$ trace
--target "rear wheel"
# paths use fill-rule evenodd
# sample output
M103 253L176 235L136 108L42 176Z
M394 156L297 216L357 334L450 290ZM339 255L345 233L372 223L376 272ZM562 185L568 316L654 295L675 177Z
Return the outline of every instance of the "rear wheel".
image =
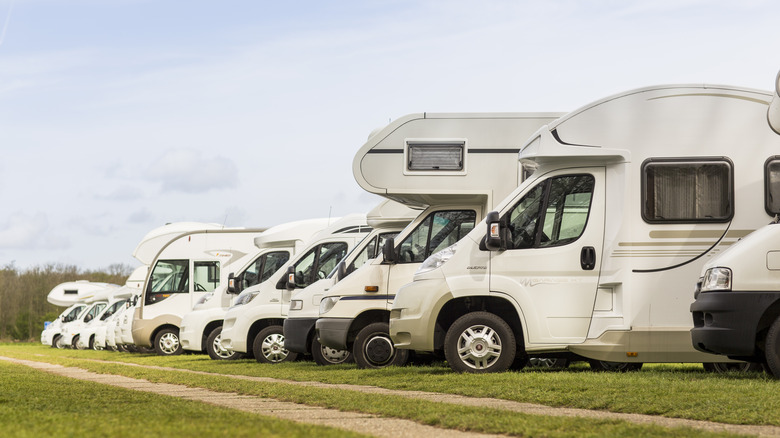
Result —
M232 352L224 348L220 343L221 337L221 331L222 327L220 326L212 330L207 339L206 344L206 349L210 358L214 360L233 360L241 358L241 354L237 352Z
M274 325L265 328L258 333L255 338L253 344L253 351L256 361L262 363L281 363L295 360L297 357L297 353L288 350L284 348L284 342L283 327L279 325Z
M160 330L155 337L154 344L154 349L157 354L163 356L178 355L182 353L182 347L180 342L178 329L169 328L165 328Z
M337 350L323 345L314 337L311 343L311 351L314 361L319 365L332 365L344 363L353 362L352 356L348 350Z
M390 366L402 366L406 364L409 358L409 350L396 349L389 335L389 324L384 322L376 322L368 325L359 331L355 339L352 352L353 357L359 368L371 368L375 369Z
M457 319L448 330L444 342L444 352L448 363L453 370L459 372L482 373L506 371L514 361L517 348L514 333L506 322L498 316L488 312L472 312Z
M765 346L765 355L768 369L775 378L780 378L780 316L771 325L766 337Z
M590 360L589 363L592 370L602 372L621 372L636 371L642 369L643 363L612 362L606 361Z

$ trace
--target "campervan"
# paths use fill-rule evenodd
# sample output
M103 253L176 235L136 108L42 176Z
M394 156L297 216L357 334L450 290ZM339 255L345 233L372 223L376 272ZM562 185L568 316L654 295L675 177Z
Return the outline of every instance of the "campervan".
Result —
M61 332L61 336L57 342L63 346L76 349L79 338L80 331L91 321L98 316L109 303L110 291L117 290L120 288L112 287L97 292L92 296L86 299L87 307L76 319L62 325Z
M192 310L193 306L204 296L216 289L227 281L227 276L223 268L255 249L253 241L264 229L226 228L170 233L159 239L169 239L158 251L150 265L150 269L144 284L141 297L133 315L132 330L133 343L138 347L153 347L158 355L169 355L181 353L182 349L179 339L179 328L182 316Z
M276 363L294 360L297 354L284 349L283 320L289 306L292 290L305 287L327 276L348 252L367 235L370 229L366 222L366 214L352 214L333 222L310 240L305 248L299 252L264 282L248 288L242 291L224 317L220 346L229 351L251 354L261 363Z
M764 207L768 215L775 216L772 222L747 236L705 264L696 287L695 300L690 307L694 326L691 332L692 345L698 350L727 356L732 359L767 365L768 369L776 378L780 378L780 223L780 156L761 157L757 155L755 159L760 164L763 160L764 190L759 186L753 189L759 193L763 192ZM767 113L768 124L776 134L780 134L780 72L775 80L775 92Z
M221 330L225 314L242 290L259 284L267 280L294 255L303 248L309 239L327 226L330 220L326 218L291 222L270 228L254 239L256 250L231 265L228 283L222 285L213 292L204 296L195 306L192 311L183 316L180 329L183 350L206 352L213 360L239 358L240 353L229 351L221 347Z
M392 200L384 200L366 215L366 222L372 229L368 236L352 249L328 276L300 290L296 291L291 300L289 310L283 323L284 345L287 350L304 355L311 354L315 362L320 365L338 364L350 360L351 356L348 350L337 350L321 345L314 334L314 326L319 315L319 304L323 295L338 282L370 260L376 258L386 239L395 237L405 226L419 214L420 210L409 208Z
M126 298L124 304L111 311L108 315L101 315L102 323L98 323L95 327L93 347L95 349L115 348L114 337L114 333L118 318L137 296L139 295L148 271L148 266L143 265L136 268L127 279L121 293L121 297ZM119 297L119 291L113 295ZM107 345L110 338L111 340L111 345Z
M382 254L330 288L320 302L319 317L315 325L316 335L321 344L332 349L351 351L355 361L362 369L404 364L408 357L407 351L396 351L387 333L390 307L400 286L411 281L413 273L428 256L450 245L467 234L491 207L515 188L523 178L524 168L518 168L515 157L524 141L540 127L557 119L561 113L425 113L405 116L372 133L365 144L357 152L353 162L353 175L363 190L423 210L395 239L387 239Z
M68 307L59 316L55 321L47 324L41 334L41 344L48 345L55 347L62 348L64 344L57 342L61 339L62 325L75 320L80 316L82 311L86 309L87 304L84 302L96 292L111 287L120 287L117 285L99 282L92 282L85 280L80 280L58 284L52 289L47 296L47 301L56 306Z
M771 93L728 86L672 85L643 88L615 95L580 108L541 129L530 137L519 153L519 163L533 166L536 170L465 238L428 258L396 296L390 316L390 334L397 348L443 352L451 368L464 372L494 372L525 363L526 354L588 359L594 369L639 369L644 362L722 362L722 357L695 351L690 342L691 279L697 277L707 255L718 253L771 218L764 209L762 162L780 151L780 139L764 123Z
M102 346L96 342L98 332L101 332L104 340L105 338L106 324L106 320L125 305L132 294L132 290L128 288L119 288L116 293L112 294L106 306L93 318L78 329L78 333L74 337L74 341L76 349L87 349L100 350L104 348L105 342Z

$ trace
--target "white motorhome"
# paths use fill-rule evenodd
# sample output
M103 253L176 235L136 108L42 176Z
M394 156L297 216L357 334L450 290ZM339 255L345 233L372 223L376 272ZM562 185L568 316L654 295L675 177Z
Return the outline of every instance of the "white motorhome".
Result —
M205 295L212 292L227 281L227 274L223 268L255 250L253 239L262 233L263 229L221 228L182 232L178 234L170 233L159 239L169 239L158 251L151 263L139 302L133 315L132 330L133 342L138 347L153 347L158 355L169 355L181 353L182 349L179 339L179 328L182 316L192 310L193 306Z
M567 355L589 359L594 368L603 369L622 362L622 369L638 369L643 362L723 362L721 357L695 351L690 342L690 279L697 276L707 255L719 252L767 221L762 162L780 151L780 139L763 122L771 95L765 92L726 86L681 85L648 87L605 98L570 113L533 135L519 153L520 162L537 166L537 170L514 191L484 221L456 245L432 256L397 294L390 318L390 332L397 348L427 351L443 351L451 368L462 372L493 372L525 363L525 355Z
M750 234L704 265L696 288L695 301L690 307L694 326L691 332L692 345L698 350L727 356L732 359L767 365L773 376L780 379L780 164L780 156L770 156L763 164L764 184L763 189L766 213L776 216L771 223ZM775 90L767 115L768 124L775 133L780 134L780 72L775 79ZM762 157L757 156L756 161L762 161Z
M382 254L330 288L320 302L319 317L315 325L317 338L322 345L338 350L349 350L360 368L374 368L405 363L408 357L407 350L397 352L388 335L390 307L400 286L410 281L414 272L427 257L465 236L482 217L521 182L524 169L518 167L514 158L525 140L543 125L557 119L561 113L425 113L405 116L372 133L356 154L353 163L353 174L359 185L367 191L424 210L394 239L388 239Z
M278 225L270 228L253 240L257 250L232 264L228 282L222 285L212 293L204 296L194 308L182 318L180 330L182 347L186 350L206 353L213 359L236 359L241 354L221 348L221 330L225 314L230 306L234 304L235 299L242 290L259 284L267 280L294 255L302 249L311 237L326 227L331 220L325 218L299 221Z
M45 345L61 348L64 346L61 342L57 345L61 337L62 329L62 324L71 322L81 316L81 312L87 308L86 300L96 292L111 287L120 287L117 285L99 282L92 282L85 280L79 280L77 281L60 283L52 289L47 296L47 301L55 306L68 307L59 316L55 321L47 324L41 334L41 343Z
M58 347L63 346L76 349L79 338L79 333L86 325L100 314L109 302L110 291L119 290L119 287L111 287L98 292L84 300L88 307L78 317L71 321L62 325L61 330L61 336L57 341Z
M297 354L284 349L283 320L288 311L292 290L296 288L303 288L328 275L350 250L367 235L370 229L366 222L366 214L352 214L335 221L312 238L304 249L299 252L264 282L243 290L225 315L221 335L221 346L230 351L252 354L259 363L276 363L294 360Z
M387 239L394 237L419 214L420 210L412 209L391 200L384 200L366 215L366 222L372 229L368 236L352 249L328 276L294 293L291 300L289 310L284 321L283 328L286 349L299 354L311 354L315 362L320 365L339 364L347 361L352 357L348 350L337 350L321 345L314 333L314 326L319 316L319 304L323 295L338 282L370 260L376 258Z
M102 309L96 316L82 326L74 337L74 344L77 349L88 349L99 350L103 349L105 344L101 345L96 342L98 332L101 332L104 340L105 338L106 324L106 320L120 309L124 307L128 300L133 295L134 290L127 288L118 288L115 293L110 294L107 306Z

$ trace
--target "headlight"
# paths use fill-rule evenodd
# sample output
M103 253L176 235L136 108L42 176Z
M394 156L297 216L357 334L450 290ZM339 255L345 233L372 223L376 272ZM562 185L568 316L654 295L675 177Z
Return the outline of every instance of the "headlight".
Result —
M247 304L248 303L254 299L259 293L259 291L253 291L255 292L251 292L244 294L239 295L234 304L233 307Z
M297 310L301 310L303 306L303 301L301 300L292 300L290 304L290 310L292 311Z
M457 247L457 243L456 243L432 255L426 259L417 271L416 274L420 274L425 273L431 271L440 267L445 263L455 254Z
M340 297L337 296L333 297L324 297L320 303L320 311L319 309L320 314L322 314L326 313L332 309L339 300Z
M209 300L214 296L214 292L210 292L206 294L198 300L195 306L197 306L203 304Z
M707 269L703 277L701 289L702 292L715 291L731 291L731 285L732 273L730 269L721 267Z

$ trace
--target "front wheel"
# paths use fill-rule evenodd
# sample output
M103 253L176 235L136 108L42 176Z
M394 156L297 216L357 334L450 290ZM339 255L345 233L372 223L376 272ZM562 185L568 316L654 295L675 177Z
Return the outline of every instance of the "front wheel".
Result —
M473 312L460 317L451 325L446 334L444 342L444 350L447 361L451 368L457 372L484 373L506 371L512 364L515 358L517 348L514 333L507 323L499 317L489 312Z
M220 343L221 339L221 331L222 327L220 326L212 330L207 339L206 344L206 349L210 358L214 360L235 360L240 358L241 354L238 352L226 350Z
M348 350L338 350L322 345L315 336L312 340L311 345L311 352L315 363L322 366L339 364L351 362L353 361L352 356Z
M180 355L183 350L180 342L178 329L166 328L159 331L155 337L154 344L154 349L157 354L163 356Z
M78 342L80 338L80 335L77 335L72 338L71 347L73 349L79 349L78 346Z
M771 325L767 334L765 344L765 354L767 366L772 375L776 378L780 378L780 316Z
M389 366L402 366L406 364L409 358L409 350L396 349L389 335L389 324L384 322L376 322L368 325L359 331L354 342L352 354L359 368L366 369L374 369L383 368Z
M279 325L274 325L265 328L258 333L255 338L253 344L253 351L256 361L262 363L281 363L295 360L297 357L297 353L288 350L284 348L284 342L283 327Z
M717 373L726 373L731 371L744 372L759 372L764 370L763 365L759 363L745 362L740 363L702 363L705 371Z
M602 372L622 372L637 371L641 369L644 363L609 362L607 361L590 360L589 363L592 370Z
M97 351L102 350L99 346L95 341L95 337L93 334L90 338L88 347L89 349Z
M63 342L62 337L61 335L56 335L53 340L52 343L52 347L55 348L59 349L63 349L65 346Z

